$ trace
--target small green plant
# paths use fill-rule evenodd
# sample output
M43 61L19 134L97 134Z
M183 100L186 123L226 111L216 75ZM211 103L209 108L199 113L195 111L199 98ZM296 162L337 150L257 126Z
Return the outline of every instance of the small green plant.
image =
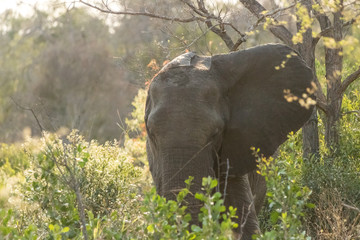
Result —
M259 174L262 174L266 178L268 191L267 192L267 196L268 206L265 207L268 215L267 228L264 233L256 238L261 239L310 239L306 234L306 229L303 223L306 208L314 208L314 205L308 202L311 192L311 191L308 187L303 185L301 180L302 158L297 155L297 145L295 139L297 137L291 134L289 142L281 149L279 157L275 160L272 158L266 158L258 156L259 150L255 153L258 157L259 161Z
M10 209L6 210L4 209L0 209L0 239L9 239L30 240L35 240L39 239L38 230L35 224L30 224L25 227L21 228L19 228L19 219L20 215L15 212L14 210Z
M190 193L190 185L193 177L185 181L187 187L178 193L176 201L170 200L167 201L164 197L157 195L154 188L145 196L144 203L142 210L145 216L146 222L146 228L144 232L147 239L232 239L233 235L233 230L238 225L231 220L235 217L236 209L230 207L227 212L221 197L221 193L217 192L213 193L215 188L218 184L216 179L212 179L209 177L202 179L203 193L196 193L195 198L199 200L203 204L198 215L201 226L195 225L190 226L191 216L186 210L187 208L184 200Z

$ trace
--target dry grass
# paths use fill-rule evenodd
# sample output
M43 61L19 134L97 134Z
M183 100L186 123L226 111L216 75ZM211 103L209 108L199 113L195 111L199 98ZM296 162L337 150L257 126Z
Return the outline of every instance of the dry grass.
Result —
M318 197L315 210L314 215L311 222L308 222L308 226L311 231L316 237L315 239L324 240L360 240L360 209L351 205L344 203L344 202L339 192L335 189L326 189L321 192Z

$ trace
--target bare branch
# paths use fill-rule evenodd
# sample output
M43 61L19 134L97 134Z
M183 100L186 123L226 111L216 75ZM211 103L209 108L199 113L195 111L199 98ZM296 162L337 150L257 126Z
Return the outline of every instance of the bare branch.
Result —
M24 107L25 106L21 106L18 102L15 101L13 97L10 97L13 102L14 102L16 106L23 110L28 111L30 111L34 117L36 121L38 126L39 126L41 134L43 135L44 131L44 129L41 124L38 118L33 109Z
M272 17L277 14L281 12L285 11L294 7L296 5L294 4L293 4L289 6L288 7L275 9L275 10L266 14L261 15L260 19L259 17L258 19L255 24L254 24L250 27L249 28L247 32L252 32L255 28L259 26L261 22L265 20L268 17ZM234 45L231 51L236 51L239 46L248 39L249 35L245 35L240 33L241 36Z
M289 46L294 48L294 43L293 45L292 39L293 35L292 34L285 26L281 25L271 25L269 28L271 33L282 41ZM260 19L264 18L264 14L266 10L258 1L254 0L240 0L241 3L252 13L259 19ZM277 21L274 18L275 22Z
M229 50L231 50L233 48L234 44L233 40L231 38L226 32L227 31L223 31L219 28L216 28L209 19L205 23L209 29L210 29L222 39L225 43Z
M357 21L357 18L359 15L360 14L356 15L356 18L353 18L343 24L344 27L349 26L353 24Z
M342 94L343 94L350 84L352 83L360 77L360 67L359 65L358 69L348 76L341 84L339 89L339 93Z
M314 76L314 82L316 86L316 90L315 95L317 99L316 98L316 103L317 107L323 111L325 113L329 112L328 111L328 107L326 98L323 92L322 87L315 73Z
M345 208L351 209L359 213L360 213L360 209L354 206L349 205L344 203L342 203L342 206L347 207Z
M323 30L324 30L330 27L331 27L331 22L329 18L325 13L321 6L321 2L318 0L316 0L316 2L319 6L321 8L321 12L315 11L313 8L315 15L315 16L319 23L322 31Z
M329 27L324 29L319 33L317 34L316 38L319 39L324 36L330 36L328 35L334 31L334 27L332 26Z
M343 116L350 114L355 114L360 120L360 110L355 110L351 111L348 111L341 114Z
M202 11L198 9L188 0L179 0L182 2L192 9L194 12L203 17L206 17L207 14Z
M326 15L323 15L329 20L324 20L323 17L319 17L322 19L318 19L319 23L323 26L322 29L323 30L319 33L317 35L314 39L315 43L316 43L321 39L319 38L326 36L331 36L329 35L333 34L334 28L331 24L330 20L328 19ZM346 22L342 25L342 27L346 27L351 25L355 23L356 22L356 18L354 18ZM328 21L330 22L327 22ZM326 27L327 26L329 27Z
M181 39L174 34L172 33L170 29L166 29L171 33L171 36L175 38L183 44L184 46L181 47L171 48L171 50L184 50L191 47L193 45L203 37L210 31L212 31L212 28L207 28L206 30L202 31L202 33L201 35L197 37L188 44L186 44L186 42ZM215 27L219 25L219 24L212 26ZM164 48L166 49L165 46Z
M228 25L231 27L240 34L242 34L230 23L224 23L222 18L220 16L216 16L208 11L206 8L203 0L197 0L198 6L199 7L195 7L189 0L180 0L196 13L201 16L201 17L206 18L205 23L209 29L220 37L225 43L229 50L233 49L234 43L230 36L227 34L224 28L224 25ZM218 27L211 22L211 20L214 20L218 22Z
M146 12L123 11L115 11L111 10L106 4L106 9L97 6L89 3L82 0L79 0L79 2L87 6L95 9L101 12L106 13L118 15L131 15L144 16L152 18L162 19L163 20L179 22L186 23L197 21L205 21L205 19L198 17L194 16L190 18L181 18L165 16L160 15L152 13Z

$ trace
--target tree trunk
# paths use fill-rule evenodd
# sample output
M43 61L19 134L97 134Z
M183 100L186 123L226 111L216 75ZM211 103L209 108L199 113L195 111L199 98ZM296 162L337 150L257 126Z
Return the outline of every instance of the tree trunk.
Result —
M325 141L327 146L331 151L336 149L338 147L339 139L339 121L341 113L342 97L342 93L338 90L340 89L342 76L341 75L343 69L342 62L343 64L342 48L331 48L325 47L325 63L326 69L327 91L327 102L329 106L328 110L326 114L325 127ZM340 42L343 38L342 34L342 30L343 24L341 11L334 13L334 30L329 37L333 38L336 42Z
M312 157L318 158L319 154L319 144L318 125L318 121L317 108L315 107L309 120L305 124L302 129L303 133L303 159L309 159ZM312 29L307 29L303 36L303 42L296 46L300 54L309 67L312 69L314 75L316 74L315 63L315 48L316 44L313 41L312 33ZM312 7L311 4L312 4L310 0L305 0L301 3L307 7L309 15ZM298 32L301 28L301 22L297 22L297 26Z
M306 122L302 129L303 133L303 158L305 159L309 159L313 157L318 160L319 154L319 144L318 127L318 123L317 108L315 107L311 116L307 123Z

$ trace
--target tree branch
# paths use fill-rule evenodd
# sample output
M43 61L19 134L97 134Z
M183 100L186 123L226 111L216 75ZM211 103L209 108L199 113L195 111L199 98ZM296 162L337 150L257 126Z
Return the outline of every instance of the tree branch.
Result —
M321 32L317 34L317 35L314 39L315 42L316 40L316 44L320 39L321 37L328 36L333 33L335 27L331 26L331 23L329 19L326 15L323 16L319 18L322 18L317 20L319 21L322 30L321 31ZM354 18L350 20L344 23L343 23L342 27L346 27L351 25L355 23L356 21L356 19ZM327 20L322 19L324 17L328 18L327 19ZM329 27L326 27L327 26Z
M315 9L313 9L315 14L315 16L319 23L322 30L323 30L330 27L331 26L331 22L329 18L325 13L324 9L322 8L321 3L319 0L315 0L318 5L321 9L321 11L315 11Z
M227 31L223 31L219 28L214 27L214 26L211 21L212 20L206 20L205 23L209 29L220 37L225 43L229 50L231 50L233 48L234 44L233 40L231 38L226 32Z
M360 77L360 67L359 65L358 69L348 76L341 84L339 90L338 90L340 94L343 94L350 84L352 83Z
M179 22L186 23L197 21L199 21L199 20L204 22L206 20L203 18L194 16L189 18L181 18L165 16L147 12L143 12L123 11L114 11L108 8L106 9L97 6L84 1L85 0L79 0L79 2L87 6L95 9L101 12L106 13L120 15L131 15L144 16L152 18L162 19L163 20Z
M271 25L269 28L270 32L276 37L278 38L287 45L294 48L295 47L292 41L292 37L293 37L292 33L286 28L282 25ZM249 11L259 19L264 18L264 13L266 10L258 1L254 0L239 0Z
M342 206L347 207L345 208L351 209L359 213L360 213L360 209L354 206L349 205L344 203L342 203Z
M213 14L209 13L209 12L206 8L203 0L197 0L198 5L198 9L192 4L187 0L180 0L183 2L187 5L195 12L200 12L201 16L207 17L205 23L209 29L221 38L224 42L230 51L231 50L233 49L234 43L230 36L225 32L224 26L225 24L220 16L217 17ZM217 21L219 26L219 28L215 27L211 21L211 19L213 19ZM226 24L229 25L235 29L239 32L232 24Z
M360 110L354 110L352 111L348 111L341 114L343 116L350 114L355 114L359 119L360 117Z
M293 4L289 6L288 7L275 9L275 10L266 14L261 15L258 19L255 24L254 24L248 28L247 32L252 32L255 28L259 26L261 22L265 20L268 17L272 17L278 13L285 11L295 6L295 4ZM239 46L248 39L249 35L240 33L241 36L234 45L232 50L230 51L236 51Z
M44 132L44 129L41 124L38 118L33 109L24 107L19 104L19 103L15 101L13 97L10 97L12 101L13 101L15 105L21 109L26 111L30 111L34 117L36 121L38 126L39 126L40 131L43 136Z
M208 16L206 16L207 14L202 11L198 9L190 2L188 1L190 0L179 0L188 6L190 8L196 13L201 16L206 18Z
M334 28L331 23L331 22L329 18L324 12L324 11L321 6L321 4L319 0L316 0L316 3L321 7L321 11L320 12L313 9L315 16L319 23L321 31L313 40L313 44L316 45L320 39L321 37L326 36L333 32Z

